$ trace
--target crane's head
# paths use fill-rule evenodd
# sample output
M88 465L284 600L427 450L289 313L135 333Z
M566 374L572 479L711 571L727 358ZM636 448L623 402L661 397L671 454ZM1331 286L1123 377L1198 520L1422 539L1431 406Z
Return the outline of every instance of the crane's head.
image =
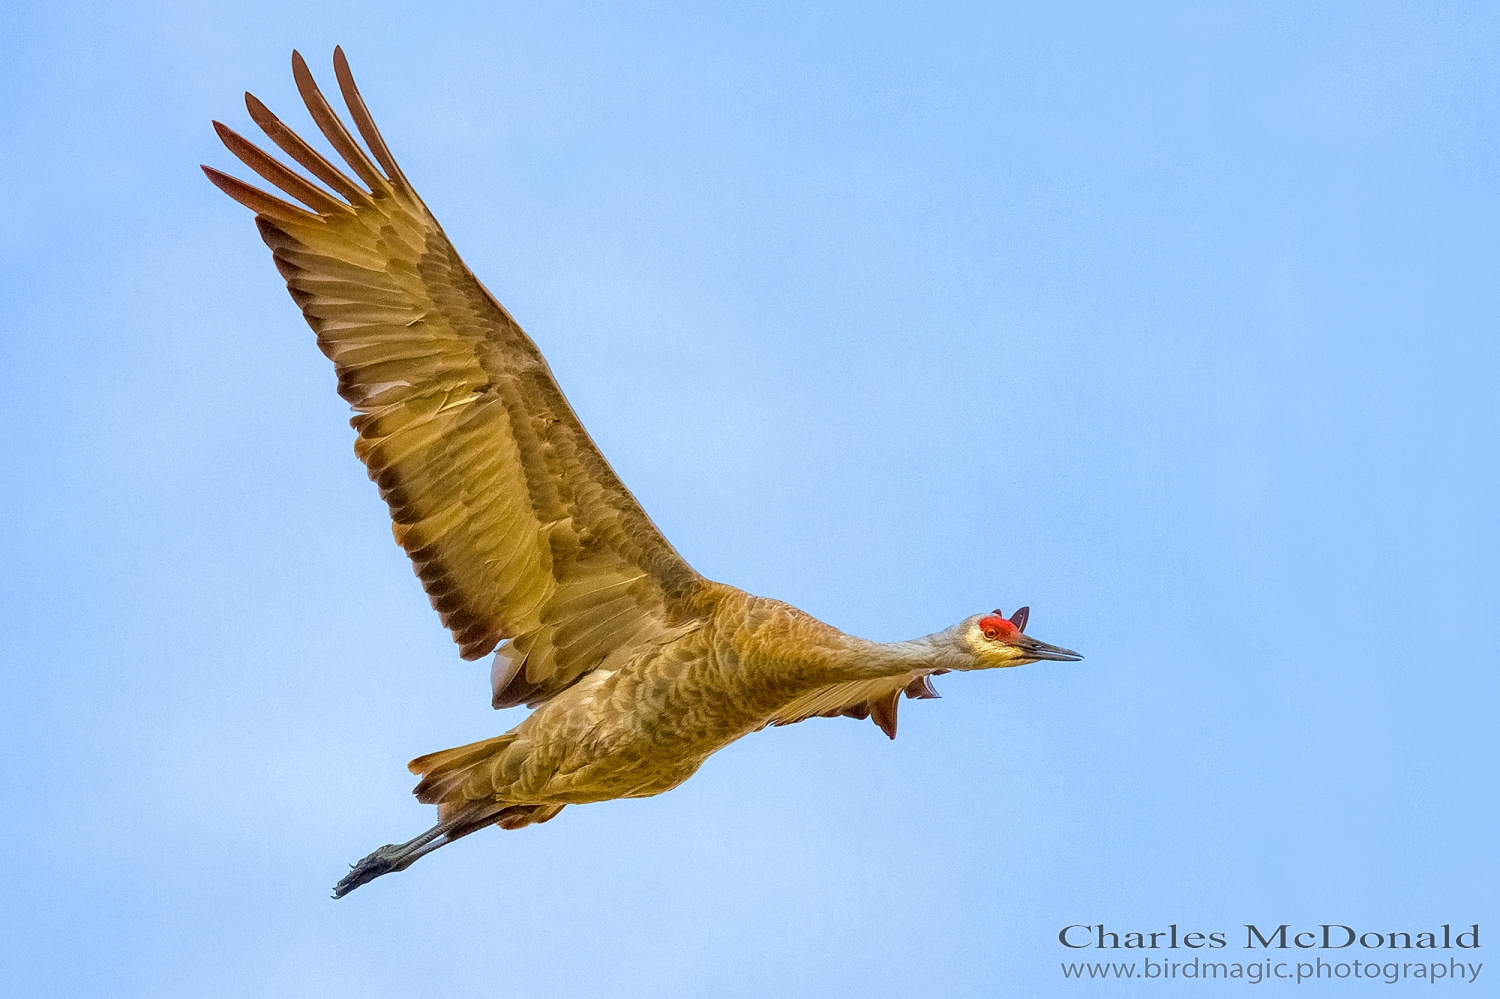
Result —
M1022 607L1007 619L998 608L993 613L973 616L960 625L960 639L977 662L975 668L981 669L1016 666L1042 660L1077 661L1084 658L1075 652L1038 641L1024 634L1029 615L1029 607Z

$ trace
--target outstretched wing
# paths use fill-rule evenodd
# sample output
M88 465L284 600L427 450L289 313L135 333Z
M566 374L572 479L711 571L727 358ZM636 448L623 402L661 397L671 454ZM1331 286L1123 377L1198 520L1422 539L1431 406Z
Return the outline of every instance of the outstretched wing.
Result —
M221 124L214 124L225 144L242 162L305 209L205 166L210 181L251 210L287 286L337 371L339 393L355 409L356 451L390 508L396 540L410 556L426 592L467 659L479 658L510 639L497 662L495 706L540 702L562 690L614 650L663 640L695 626L690 599L702 580L663 537L596 448L558 387L536 345L470 272L394 161L358 93L341 49L334 52L335 70L347 107L374 160L359 146L320 92L300 55L292 55L296 83L313 119L359 181L323 157L247 93L249 115L284 153L328 186L320 187Z
M840 683L821 688L799 698L779 710L769 723L778 726L790 724L814 717L850 717L861 720L869 717L891 739L895 739L897 728L897 710L902 692L909 698L930 699L940 697L927 677L947 671L939 670L870 680Z

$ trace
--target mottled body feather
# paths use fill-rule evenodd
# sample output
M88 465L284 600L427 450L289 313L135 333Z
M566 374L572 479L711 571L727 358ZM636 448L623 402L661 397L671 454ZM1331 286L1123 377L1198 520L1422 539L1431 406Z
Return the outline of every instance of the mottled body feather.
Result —
M781 601L755 597L723 584L705 583L699 597L700 626L673 640L596 669L542 705L504 738L418 758L410 767L425 776L417 791L421 800L455 808L482 798L510 804L569 804L657 794L686 781L708 756L740 737L770 724L794 721L818 712L796 706L823 692L895 698L918 676L944 668L936 646L918 642L886 647L849 636Z

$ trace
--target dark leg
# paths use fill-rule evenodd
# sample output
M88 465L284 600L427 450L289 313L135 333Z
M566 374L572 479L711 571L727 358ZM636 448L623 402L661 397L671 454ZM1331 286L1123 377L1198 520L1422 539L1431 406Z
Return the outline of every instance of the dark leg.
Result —
M335 886L333 897L340 898L360 886L385 874L403 870L422 856L494 822L506 805L491 801L478 801L418 836L402 844L389 844L379 848L351 867L351 871Z

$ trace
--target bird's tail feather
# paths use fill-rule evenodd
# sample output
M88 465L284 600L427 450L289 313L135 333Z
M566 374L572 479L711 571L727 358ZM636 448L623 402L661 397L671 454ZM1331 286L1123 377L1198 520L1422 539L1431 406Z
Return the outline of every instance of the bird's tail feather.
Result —
M409 769L423 777L414 791L420 802L437 805L440 823L454 818L477 802L486 802L492 807L475 809L470 820L464 822L462 829L449 834L450 840L492 822L508 829L547 821L561 811L563 805L506 801L505 793L517 779L530 748L527 742L512 732L490 739L429 754L411 761Z
M516 744L516 734L508 733L494 738L425 755L411 761L407 768L423 777L414 790L419 802L440 805L440 818L445 807L450 811L471 801L492 797L499 788L495 786L495 764L501 761Z

